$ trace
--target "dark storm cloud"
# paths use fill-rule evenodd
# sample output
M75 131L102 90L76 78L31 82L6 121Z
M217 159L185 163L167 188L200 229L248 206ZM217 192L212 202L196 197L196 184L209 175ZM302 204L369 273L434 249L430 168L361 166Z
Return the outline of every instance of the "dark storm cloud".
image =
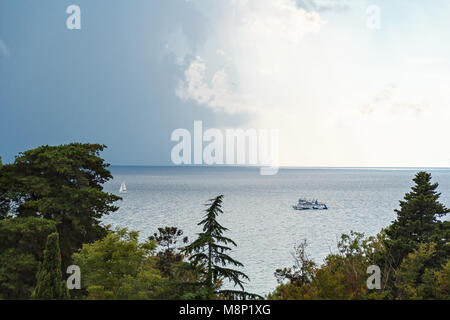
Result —
M1 144L0 153L4 160L11 161L18 152L43 144L57 144L75 141L103 143L110 147L105 153L107 160L115 164L170 164L171 132L180 127L191 129L194 120L203 120L206 125L213 126L220 120L222 124L232 124L241 119L202 108L192 102L182 102L174 93L186 66L179 63L175 54L165 47L169 36L181 29L189 50L193 51L207 39L207 19L190 3L183 0L162 1L95 1L79 0L82 20L81 30L68 30L65 24L67 7L72 1L9 1L0 3L0 28L3 40L15 54L6 59L0 59L0 134Z

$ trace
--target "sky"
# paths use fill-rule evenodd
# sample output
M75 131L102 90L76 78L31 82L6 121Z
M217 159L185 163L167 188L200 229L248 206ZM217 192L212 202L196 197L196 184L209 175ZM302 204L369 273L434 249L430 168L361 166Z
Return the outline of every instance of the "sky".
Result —
M178 128L193 130L194 120L201 120L205 128L279 129L280 163L285 166L378 167L449 167L450 73L450 2L445 0L426 1L414 0L214 0L107 0L0 0L0 154L5 162L11 162L19 152L41 145L54 145L76 141L106 144L109 148L102 154L112 165L171 165L171 133ZM81 30L70 30L66 27L67 7L74 4L81 8Z

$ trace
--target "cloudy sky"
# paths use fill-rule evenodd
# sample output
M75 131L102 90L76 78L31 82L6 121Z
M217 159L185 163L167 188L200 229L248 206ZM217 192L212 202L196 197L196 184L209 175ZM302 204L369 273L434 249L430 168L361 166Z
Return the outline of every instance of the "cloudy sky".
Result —
M7 163L19 152L43 144L57 144L75 141L104 143L109 147L104 156L114 165L170 165L171 132L179 127L192 130L194 120L202 120L205 127L280 129L280 161L284 166L450 166L450 149L447 144L450 133L450 41L450 1L390 0L172 0L98 1L78 0L0 0L0 154ZM66 9L71 3L81 7L81 30L68 30Z

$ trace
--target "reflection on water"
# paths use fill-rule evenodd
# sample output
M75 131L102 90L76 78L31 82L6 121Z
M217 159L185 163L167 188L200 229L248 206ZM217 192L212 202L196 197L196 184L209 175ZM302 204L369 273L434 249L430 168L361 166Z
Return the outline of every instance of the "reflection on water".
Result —
M104 218L105 223L141 231L141 237L146 238L162 226L175 226L183 229L191 240L200 229L197 225L203 215L204 203L219 194L224 194L224 213L218 220L230 230L228 235L237 242L238 246L231 255L245 264L245 272L250 276L251 282L245 287L248 291L265 294L274 289L277 284L273 274L277 268L291 265L293 246L306 238L310 244L309 253L319 264L327 254L335 250L336 241L340 234L353 230L372 235L378 232L395 218L394 210L412 184L411 179L418 170L408 169L282 169L276 176L260 176L258 168L168 167L111 167L114 179L105 185L106 191L118 194L122 181L126 181L128 192L119 203L119 211ZM439 182L443 203L450 206L450 170L436 169L430 171L435 181ZM326 203L329 211L296 211L291 208L299 198L316 198Z

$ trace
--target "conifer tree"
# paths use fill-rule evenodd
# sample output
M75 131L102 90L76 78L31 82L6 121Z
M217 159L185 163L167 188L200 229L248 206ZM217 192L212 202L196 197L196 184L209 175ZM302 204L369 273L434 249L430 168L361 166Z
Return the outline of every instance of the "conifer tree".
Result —
M70 297L65 283L62 279L61 264L61 255L59 245L59 236L56 232L49 235L47 239L46 247L44 251L44 260L37 274L37 283L33 294L33 298L40 299L66 299Z
M445 261L448 254L449 223L438 220L450 211L438 201L440 194L436 192L439 183L431 184L431 174L424 172L418 172L413 180L415 183L411 191L404 196L404 201L400 201L400 210L396 210L397 215L397 219L385 230L387 235L386 246L393 260L393 266L397 268L405 257L419 247L420 244L428 244L432 242L436 243L437 254L434 263L438 266Z
M203 220L198 223L199 226L203 226L203 231L193 243L184 248L185 253L189 256L189 260L196 266L200 266L204 276L204 282L207 292L206 294L208 299L212 299L216 295L223 296L229 298L240 298L242 299L258 297L256 295L245 292L243 279L249 280L248 276L241 271L232 269L227 267L229 265L242 268L243 264L226 254L232 249L226 245L230 244L237 246L233 240L224 236L223 233L229 229L220 225L217 220L217 216L221 213L223 213L222 208L223 195L220 195L215 198L210 200ZM223 279L228 280L236 286L242 290L220 290L220 284Z
M156 241L159 247L162 247L162 250L157 253L157 261L156 265L163 275L169 277L171 280L173 276L173 266L183 261L183 255L178 252L177 243L181 240L185 245L188 241L188 237L184 237L181 239L183 232L182 230L175 227L165 227L163 228L158 228L158 232L149 237L149 241Z

